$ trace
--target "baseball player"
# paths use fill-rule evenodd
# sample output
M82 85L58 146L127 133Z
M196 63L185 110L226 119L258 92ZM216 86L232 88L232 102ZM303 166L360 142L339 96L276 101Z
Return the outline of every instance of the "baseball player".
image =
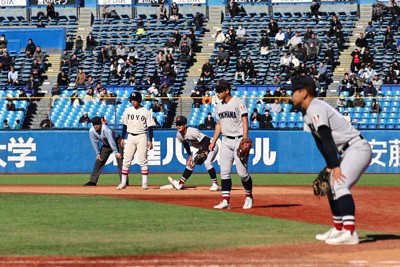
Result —
M193 160L196 157L193 157L190 149L190 145L198 149L197 154L205 152L208 156L204 162L204 164L207 170L212 181L212 186L208 189L215 192L219 190L215 168L212 164L218 152L218 146L214 147L214 151L209 151L209 146L211 142L211 138L207 136L202 133L196 128L188 127L187 122L187 118L183 116L177 116L175 123L178 131L176 136L178 140L182 143L189 157L187 161L185 169L180 180L178 182L170 177L167 177L176 190L180 190L192 174L196 164Z
M142 189L147 190L148 172L147 149L151 150L153 147L152 141L153 137L153 131L154 121L151 113L146 107L141 106L142 96L139 92L132 92L129 99L133 106L127 108L124 112L122 122L123 124L121 144L124 148L124 154L122 170L122 178L121 182L117 187L117 191L126 188L130 166L136 152L138 153L139 161L139 165L141 166L142 182ZM128 134L126 141L124 139L127 134Z
M246 196L243 209L250 209L253 205L253 201L252 190L253 186L251 177L248 172L248 157L242 162L236 153L242 138L248 138L248 111L242 99L235 97L231 95L231 89L230 85L227 81L222 79L218 83L216 87L216 94L220 102L217 102L216 109L216 113L217 123L215 129L213 140L209 146L209 150L213 151L216 145L218 138L222 133L222 141L220 151L221 165L221 177L222 195L223 199L222 202L214 207L216 209L230 209L230 194L232 186L231 173L233 162L235 160L237 172L242 181L242 184L245 190Z
M120 144L121 138L119 134L110 129L107 125L102 124L102 121L100 117L94 117L92 120L92 126L89 131L89 135L91 142L96 154L96 159L92 173L89 181L83 186L96 186L99 177L102 171L104 166L108 159L111 154L114 154L117 160L118 166L118 172L121 181L122 161L122 155L123 149ZM100 148L100 143L103 145Z
M311 133L320 152L324 158L330 175L331 194L327 194L333 218L333 228L322 234L316 235L316 239L320 240L332 245L354 245L359 243L359 239L355 227L355 204L349 188L356 184L362 174L370 164L372 157L372 153L370 145L358 131L338 112L327 103L316 98L316 88L313 79L307 76L300 76L292 79L292 100L294 105L303 107L304 130Z

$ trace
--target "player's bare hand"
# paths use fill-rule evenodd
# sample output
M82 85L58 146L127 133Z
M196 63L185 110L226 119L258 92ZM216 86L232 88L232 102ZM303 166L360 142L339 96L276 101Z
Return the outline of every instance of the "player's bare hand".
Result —
M118 159L122 158L122 154L116 154L116 158L120 158Z
M101 159L100 155L97 155L96 158L96 160L101 160Z
M210 143L209 147L209 151L213 151L215 146L215 144L214 143Z
M120 143L123 148L124 146L124 138L123 140L122 138Z
M186 167L187 166L191 166L193 158L192 155L190 155L187 161Z
M343 182L341 183L345 182L346 177L345 176L342 172L340 167L336 167L331 170L332 172L332 183L334 184L336 182Z
M152 142L148 142L147 147L150 151L153 147L153 146Z

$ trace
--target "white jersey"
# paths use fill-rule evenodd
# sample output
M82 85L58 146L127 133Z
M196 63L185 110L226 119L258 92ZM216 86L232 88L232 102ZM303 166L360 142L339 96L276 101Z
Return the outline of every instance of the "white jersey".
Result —
M131 134L137 135L141 134L146 133L148 128L155 125L152 115L152 113L148 109L144 107L140 107L139 109L135 109L132 105L131 107L127 108L124 112L122 120L122 123L127 126L127 132Z
M216 108L216 112L215 116L220 122L222 135L227 136L235 137L243 135L243 130L242 115L248 114L247 108L242 100L242 99L236 97L232 97L228 103L224 103L223 101L217 103Z
M304 121L304 130L308 132L312 132L319 138L320 138L317 132L320 126L325 125L331 129L333 139L338 150L344 145L354 138L360 135L359 131L352 126L349 121L331 106L327 103L321 100L314 98L307 109L306 114L303 115Z
M178 140L182 143L186 142L190 144L194 147L200 150L208 151L208 148L210 144L210 137L207 136L201 132L196 128L188 127L187 130L186 134L184 136L179 132L178 131L176 136Z

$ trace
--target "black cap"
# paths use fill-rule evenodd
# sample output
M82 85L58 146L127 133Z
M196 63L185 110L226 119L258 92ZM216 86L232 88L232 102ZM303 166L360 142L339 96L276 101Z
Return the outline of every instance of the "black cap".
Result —
M220 93L226 90L227 89L231 89L230 83L227 81L223 79L222 79L218 81L218 85L216 87L215 91L218 93Z
M93 117L92 120L92 125L101 125L102 123L101 118L97 116L95 117Z
M176 119L175 123L177 126L186 125L187 123L187 118L183 116L178 116Z
M142 101L142 97L141 93L137 92L132 92L129 98L129 101L132 102L133 100L138 102L141 103Z
M297 76L291 79L292 94L293 93L297 90L301 89L312 90L315 92L316 89L314 80L309 76Z

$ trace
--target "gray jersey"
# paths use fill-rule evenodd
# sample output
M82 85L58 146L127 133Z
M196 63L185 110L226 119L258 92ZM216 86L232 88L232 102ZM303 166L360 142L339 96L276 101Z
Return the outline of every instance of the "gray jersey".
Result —
M226 136L230 136L234 137L243 135L243 130L242 115L248 114L247 108L242 100L242 99L236 97L232 97L228 103L218 102L216 106L216 112L215 116L220 122L222 135Z
M319 126L325 125L331 129L333 139L339 151L342 146L346 144L351 140L356 137L360 135L359 131L354 128L342 115L331 106L327 103L321 100L314 98L307 109L306 114L303 116L304 120L304 130L309 132L313 132L318 138L320 138L317 132Z
M183 137L182 134L178 132L176 136L178 140L182 143L186 142L190 144L194 147L200 150L208 151L208 147L210 144L210 138L204 134L200 132L197 128L188 127L186 133Z

